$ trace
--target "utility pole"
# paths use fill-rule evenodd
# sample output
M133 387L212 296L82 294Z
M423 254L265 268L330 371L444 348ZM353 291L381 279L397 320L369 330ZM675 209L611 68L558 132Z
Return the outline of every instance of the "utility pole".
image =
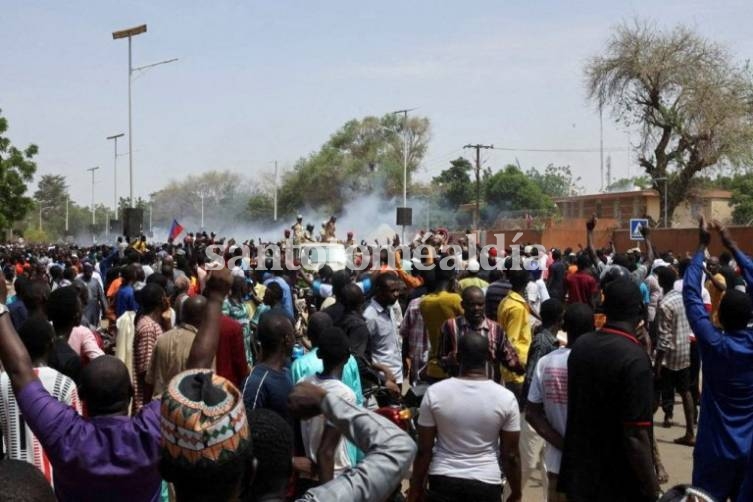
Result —
M273 213L273 219L276 223L278 216L278 162L276 159L274 162L275 169L274 170L274 185L273 206L274 204Z
M476 155L475 176L476 180L476 203L474 212L473 227L477 232L480 221L480 149L493 149L494 145L472 144L468 144L463 147L465 149L476 149Z
M600 99L599 108L599 114L600 136L600 191L603 192L605 187L604 184L604 158L603 135L603 104Z
M201 195L200 193L201 201L201 228L203 231L204 227L204 205L205 193L202 189Z
M117 180L117 159L118 155L117 144L118 138L124 137L124 133L120 133L115 135L106 137L108 138L105 139L114 141L114 196L114 219L118 221L118 203Z
M66 203L65 224L65 230L67 236L69 229L69 195L67 195L66 198Z

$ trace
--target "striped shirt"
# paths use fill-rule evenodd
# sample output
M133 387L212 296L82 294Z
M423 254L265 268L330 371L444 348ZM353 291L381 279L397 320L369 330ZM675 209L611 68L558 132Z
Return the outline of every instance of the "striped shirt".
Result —
M522 372L523 367L514 348L508 339L503 329L498 323L486 318L476 327L471 326L464 316L459 316L445 322L441 329L442 336L438 354L443 366L450 375L454 376L458 374L457 354L460 338L470 333L479 334L488 340L489 348L489 361L487 365L487 376L499 382L499 367L500 363L510 370Z
M411 359L411 373L409 376L411 382L417 381L420 370L425 366L428 359L429 344L425 329L424 323L420 308L422 297L414 299L408 304L404 318L399 330L403 340L403 357Z
M0 427L2 431L2 439L7 458L24 461L35 465L44 475L49 482L53 484L53 475L51 463L37 438L26 423L18 407L8 374L3 371L0 375ZM34 370L42 384L49 394L61 402L73 407L77 412L81 414L81 406L75 384L70 378L50 367L39 367Z
M683 301L682 294L672 289L660 300L657 311L658 327L658 333L657 350L664 351L663 366L671 370L681 370L690 366L690 339L692 332L686 313Z
M144 314L139 320L136 325L136 330L133 343L133 379L134 393L132 405L132 414L134 415L139 412L144 405L144 392L146 383L145 378L150 365L157 339L162 333L162 327L150 317Z

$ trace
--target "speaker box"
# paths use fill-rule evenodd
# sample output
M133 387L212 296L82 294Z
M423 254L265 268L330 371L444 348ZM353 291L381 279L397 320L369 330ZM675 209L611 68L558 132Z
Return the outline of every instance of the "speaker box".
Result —
M412 208L402 207L397 207L396 210L396 224L403 226L412 226Z
M143 209L135 208L126 208L122 210L123 230L123 235L127 236L131 239L138 236L142 233L143 225Z

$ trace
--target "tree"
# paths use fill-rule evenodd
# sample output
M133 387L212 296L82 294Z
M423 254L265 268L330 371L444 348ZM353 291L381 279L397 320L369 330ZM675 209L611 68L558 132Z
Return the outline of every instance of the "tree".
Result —
M26 149L20 150L11 144L10 139L4 136L8 129L8 120L0 115L0 229L6 230L12 226L15 221L22 219L33 206L32 199L24 195L27 189L27 184L31 182L36 171L37 165L32 159L38 152L38 147L32 143Z
M48 206L58 208L64 208L65 203L68 196L68 188L65 177L61 175L48 175L41 176L38 187L34 194L34 198L37 203L42 206Z
M644 175L642 176L638 176L627 178L621 178L613 182L605 188L607 192L613 192L630 191L636 188L643 190L651 187L652 183L651 178Z
M465 158L460 157L450 162L451 166L432 179L432 183L438 190L442 194L439 200L440 207L455 209L460 205L469 202L473 196L473 191L470 176L469 174L473 168L472 164Z
M274 210L273 204L274 205L273 197L266 193L257 190L248 200L247 205L247 212L251 219L256 222L272 222Z
M552 197L564 197L576 195L583 191L582 187L578 184L581 180L581 177L573 178L572 171L570 166L557 166L550 164L541 172L534 167L530 168L526 173L531 179L535 183L541 188L542 192Z
M541 214L548 215L553 211L554 207L552 199L542 191L540 187L515 165L507 165L505 168L492 175L485 184L485 198L489 208L486 212L489 217L493 217L491 208L505 212L525 212L531 214Z
M753 222L753 172L740 172L730 176L720 176L715 179L704 179L703 184L704 188L716 188L730 190L732 193L729 203L733 208L732 215L733 224L750 226Z
M664 189L668 188L668 213L670 222L675 208L684 198L691 179L705 168L721 163L746 164L753 158L753 82L748 68L736 66L727 50L684 27L678 27L670 31L662 31L651 25L638 22L619 26L602 56L594 57L585 68L588 97L599 106L610 106L617 121L640 129L641 137L638 160L661 195L661 214L664 214ZM669 178L667 184L656 178Z
M404 123L401 117L391 114L382 117L366 117L360 120L352 120L343 125L318 151L297 161L291 170L284 174L279 192L279 211L281 215L291 215L306 207L332 214L339 214L346 204L357 197L367 194L376 194L385 198L401 197L403 189L403 146L405 136L408 141L408 186L427 149L429 136L429 122L427 118L411 117Z
M200 225L203 199L205 227L213 229L219 232L236 226L247 217L247 202L254 192L253 185L238 172L210 170L198 175L193 175L182 178L178 181L172 180L162 189L150 195L150 201L152 205L154 226L167 228L174 218L191 231ZM147 208L149 203L143 202Z
M35 205L30 225L37 229L39 225L39 211L42 210L43 227L45 235L51 239L56 240L64 236L65 232L65 212L66 202L68 198L68 187L65 176L59 175L52 175L48 174L42 176L39 181L34 196Z

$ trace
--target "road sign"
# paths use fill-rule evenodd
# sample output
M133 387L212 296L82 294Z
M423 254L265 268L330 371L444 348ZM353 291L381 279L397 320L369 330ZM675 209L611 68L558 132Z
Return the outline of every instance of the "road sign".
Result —
M634 218L629 220L630 239L636 241L642 241L645 239L641 233L641 229L650 225L648 219L640 218Z

